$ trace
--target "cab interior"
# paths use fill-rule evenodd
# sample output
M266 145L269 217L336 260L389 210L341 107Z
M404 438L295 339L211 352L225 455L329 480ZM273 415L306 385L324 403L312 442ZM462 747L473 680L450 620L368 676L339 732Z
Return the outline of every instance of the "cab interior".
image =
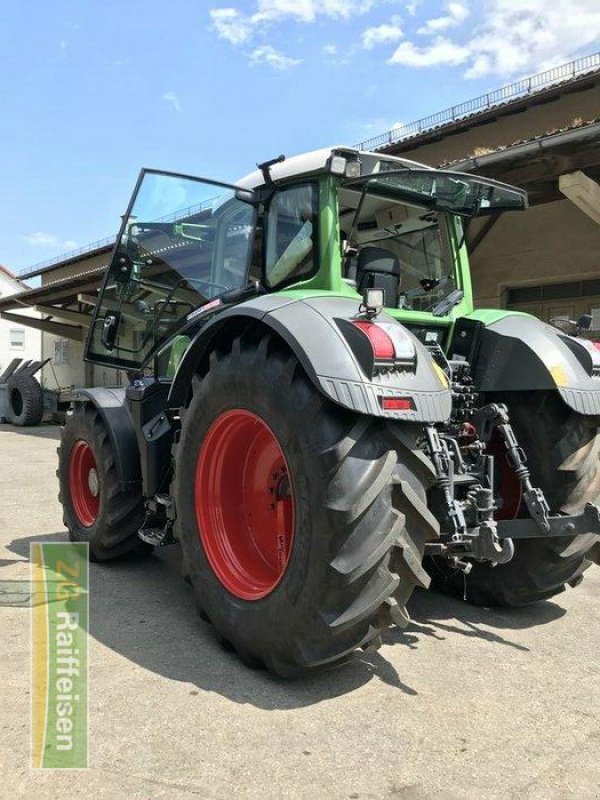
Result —
M360 188L340 187L338 195L339 217L343 275L345 281L361 292L366 288L380 288L385 291L385 307L419 311L430 311L438 302L455 288L454 268L447 216L443 213L371 193L364 193Z

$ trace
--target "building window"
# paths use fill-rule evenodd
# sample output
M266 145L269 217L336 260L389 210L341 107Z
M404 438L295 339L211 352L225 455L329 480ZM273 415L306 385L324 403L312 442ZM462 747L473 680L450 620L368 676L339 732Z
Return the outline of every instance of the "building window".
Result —
M65 339L62 339L54 341L54 354L53 363L56 365L67 365L69 362L69 340Z
M507 288L507 306L536 302L594 296L600 294L600 280L595 279L560 283L551 283L534 286L513 287Z
M9 345L10 349L19 350L23 350L25 343L25 331L22 329L10 329L9 336Z

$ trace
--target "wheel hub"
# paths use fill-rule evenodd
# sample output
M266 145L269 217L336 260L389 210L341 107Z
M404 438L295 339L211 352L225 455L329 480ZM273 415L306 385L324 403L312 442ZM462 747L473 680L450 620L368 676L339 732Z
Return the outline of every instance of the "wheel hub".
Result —
M97 497L99 493L98 475L96 469L92 467L88 474L88 485L90 492L93 497Z
M81 525L85 527L91 527L98 517L100 500L100 490L95 455L89 443L84 440L77 440L71 451L69 465L69 485L73 510Z
M294 536L294 496L287 463L275 432L257 415L242 408L222 413L211 425L203 442L197 461L195 481L195 500L196 518L203 549L216 576L229 592L244 600L258 600L273 591L283 578L288 565Z

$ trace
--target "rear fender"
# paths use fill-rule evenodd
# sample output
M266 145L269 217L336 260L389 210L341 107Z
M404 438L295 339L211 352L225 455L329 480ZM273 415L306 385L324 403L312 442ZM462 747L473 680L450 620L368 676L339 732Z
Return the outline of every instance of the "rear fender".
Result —
M91 405L99 412L107 430L115 457L115 466L122 491L126 491L141 483L141 472L139 448L133 421L126 403L126 388L103 388L75 389L74 403L87 403Z
M566 335L534 317L526 315L509 314L493 322L483 329L474 368L475 387L481 392L508 391L557 390L564 401L570 408L584 415L600 415L600 353L592 343Z
M428 351L404 326L385 314L381 314L377 320L398 326L414 347L416 361L414 369L396 370L368 377L335 320L350 320L358 315L357 301L345 297L320 296L298 299L283 295L268 295L251 300L220 313L202 327L191 343L176 373L169 398L170 407L180 407L186 404L192 379L205 355L210 351L227 326L256 322L275 332L294 353L310 379L320 392L339 405L363 414L410 421L444 421L450 416L451 396L445 376L433 361ZM412 398L412 410L383 411L379 398L399 395Z

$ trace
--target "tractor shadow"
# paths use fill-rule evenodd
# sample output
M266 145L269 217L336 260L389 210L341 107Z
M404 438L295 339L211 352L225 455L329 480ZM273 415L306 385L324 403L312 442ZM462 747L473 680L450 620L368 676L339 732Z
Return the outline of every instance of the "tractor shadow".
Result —
M100 643L145 669L173 680L193 684L192 695L202 691L217 693L235 702L269 710L287 710L305 707L346 694L376 678L410 696L417 696L417 690L403 681L395 666L378 652L367 651L356 656L344 667L315 674L297 681L279 680L262 671L251 671L218 645L210 627L198 617L191 588L181 580L179 547L168 547L142 559L133 556L103 565L90 563L90 635ZM524 649L505 638L500 631L549 622L562 614L563 610L551 603L545 603L524 615L487 616L487 612L434 593L420 592L414 597L411 608L413 621L406 631L388 632L383 642L416 649L423 637L445 638L445 634L458 633L469 636L480 636L502 644ZM66 532L49 535L26 537L12 541L8 549L22 559L29 560L29 543L37 541L65 541ZM480 624L495 628L499 633L481 630ZM445 621L460 620L461 629Z
M403 636L401 631L389 630L383 638L386 644L400 643L412 648L417 648L420 639L427 637L444 640L449 634L479 639L523 652L528 652L529 648L511 639L509 631L518 631L541 626L552 622L565 615L567 611L552 601L543 601L524 608L488 608L476 606L460 599L434 590L417 589L408 605L411 621Z
M0 424L0 442L2 433L9 433L16 434L27 437L34 437L39 438L60 440L61 434L61 427L58 423L49 422L36 426L26 427L16 426L4 423Z

